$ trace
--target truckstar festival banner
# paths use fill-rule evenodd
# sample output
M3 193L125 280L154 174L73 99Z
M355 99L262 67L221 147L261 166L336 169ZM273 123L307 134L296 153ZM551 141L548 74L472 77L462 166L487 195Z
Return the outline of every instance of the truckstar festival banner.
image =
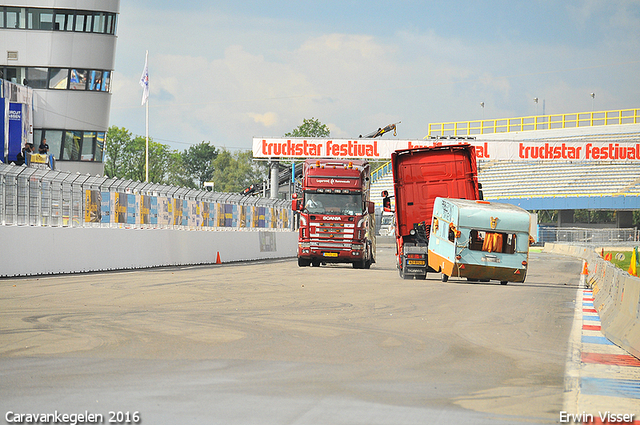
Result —
M253 156L265 158L312 158L317 157L346 158L389 159L395 150L419 147L428 147L467 143L476 147L477 159L520 160L582 161L601 160L627 162L640 162L640 140L636 142L576 141L559 141L555 142L545 141L480 140L476 139L456 140L402 140L356 139L298 138L253 138Z

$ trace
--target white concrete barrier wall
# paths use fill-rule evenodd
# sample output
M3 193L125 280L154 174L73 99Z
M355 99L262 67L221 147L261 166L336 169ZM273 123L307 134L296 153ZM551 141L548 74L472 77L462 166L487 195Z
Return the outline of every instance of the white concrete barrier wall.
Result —
M276 258L296 257L297 232L285 231L195 231L160 229L74 228L56 227L0 226L0 276L21 276L142 268L161 266L215 263L219 252L221 263Z
M601 258L593 248L560 244L546 243L543 251L575 256L587 261L588 271L587 284L592 287L594 296L594 306L600 317L602 333L610 340L636 357L640 358L640 278L633 276Z

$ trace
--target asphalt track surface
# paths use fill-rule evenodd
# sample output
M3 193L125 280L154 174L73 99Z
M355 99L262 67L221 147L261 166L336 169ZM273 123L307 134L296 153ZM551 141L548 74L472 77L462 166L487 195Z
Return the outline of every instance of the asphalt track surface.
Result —
M393 245L379 243L378 262L369 270L357 270L345 265L299 268L295 260L290 260L0 280L0 413L5 424L9 413L101 414L105 424L120 411L127 424L125 413L137 412L143 424L328 424L555 424L563 407L564 372L582 262L569 257L536 253L530 255L530 272L523 284L475 283L453 279L443 284L435 273L425 281L400 279L394 265Z

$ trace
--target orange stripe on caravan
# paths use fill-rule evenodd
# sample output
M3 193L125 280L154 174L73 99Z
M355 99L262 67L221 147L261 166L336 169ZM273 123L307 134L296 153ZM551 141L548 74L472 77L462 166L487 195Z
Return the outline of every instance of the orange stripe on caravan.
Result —
M430 250L428 252L428 260L429 266L433 269L437 271L442 268L441 272L442 272L449 276L452 276L454 268L454 263L438 254Z

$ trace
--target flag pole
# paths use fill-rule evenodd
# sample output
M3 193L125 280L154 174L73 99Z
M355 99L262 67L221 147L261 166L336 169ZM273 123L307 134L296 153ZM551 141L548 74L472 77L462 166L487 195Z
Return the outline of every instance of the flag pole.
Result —
M145 160L145 182L149 182L149 102L147 97L146 106L146 139ZM147 64L148 56L148 49L146 52L145 64Z

